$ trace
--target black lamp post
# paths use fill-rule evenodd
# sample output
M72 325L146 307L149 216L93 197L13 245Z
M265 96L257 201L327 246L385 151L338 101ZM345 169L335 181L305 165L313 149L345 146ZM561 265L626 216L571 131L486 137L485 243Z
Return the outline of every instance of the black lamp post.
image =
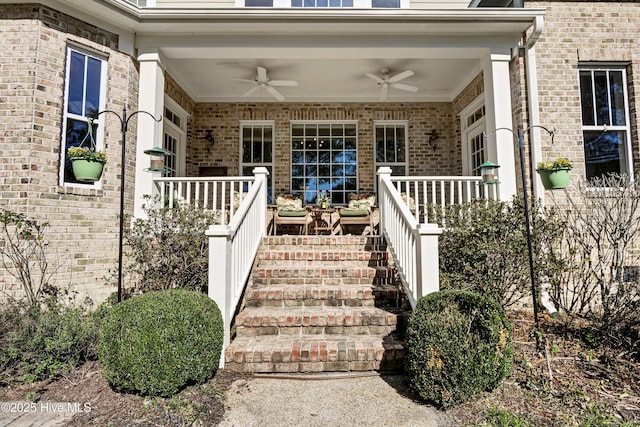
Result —
M126 104L123 108L122 116L112 110L104 110L93 114L92 116L94 119L105 113L112 113L120 120L121 128L121 147L122 151L121 158L121 180L120 203L119 234L118 270L117 302L121 302L122 298L122 274L123 252L124 215L125 171L126 145L126 134L128 129L128 125L131 118L138 114L148 114L154 121L158 122L162 121L162 117L158 118L146 111L136 111L127 115Z
M552 144L555 134L555 130L550 130L543 126L537 125L533 125L523 130L519 129L516 132L509 128L497 128L492 134L498 133L496 131L505 130L511 132L517 138L520 161L521 177L523 185L523 191L526 229L531 285L531 289L533 301L534 320L536 328L538 327L538 304L537 291L535 283L535 270L532 243L532 237L529 210L529 206L524 157L524 134L535 128L540 128L546 131L551 137ZM539 348L538 338L536 334L536 341ZM494 164L491 164L490 167L498 167ZM494 183L497 181L494 180L487 183Z

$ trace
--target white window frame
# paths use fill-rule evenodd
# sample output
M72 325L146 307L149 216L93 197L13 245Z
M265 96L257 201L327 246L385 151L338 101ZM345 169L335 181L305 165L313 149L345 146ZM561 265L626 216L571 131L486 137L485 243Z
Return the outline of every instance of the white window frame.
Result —
M373 122L373 148L374 170L374 181L377 189L377 172L380 167L387 166L391 167L404 166L405 170L404 176L409 175L409 163L410 151L409 147L408 122L407 120L377 120ZM388 127L386 126L400 127L404 127L405 137L405 162L378 162L377 157L376 136L378 127Z
M275 201L275 187L275 148L276 142L275 135L275 121L271 120L241 120L239 123L239 171L241 176L243 176L244 167L252 167L252 169L258 167L264 167L271 172L267 177L268 183L268 189L270 186L270 192L269 196L271 201ZM271 162L263 162L259 163L249 162L243 162L243 134L245 127L255 127L253 126L270 127L271 129L272 140L271 143Z
M584 71L588 71L592 73L599 71L617 71L621 72L623 82L622 83L624 93L625 125L584 125L581 111L581 129L583 133L586 131L602 131L600 132L610 131L623 132L625 135L625 165L627 170L626 174L630 180L634 180L633 156L633 152L631 136L631 131L629 101L629 91L627 75L627 65L618 63L605 63L591 64L585 63L579 65L578 70L579 92L581 96L582 90L580 83L580 73ZM585 158L585 179L587 179L586 174L587 167ZM579 103L582 110L582 98Z
M355 129L355 147L356 157L355 161L356 173L355 177L356 185L356 189L346 190L335 190L344 194L344 198L343 202L335 202L332 196L332 203L340 204L344 204L348 203L348 198L350 193L356 193L360 191L360 186L358 162L359 154L359 128L357 120L295 120L290 122L290 136L289 147L290 151L289 156L289 164L290 170L292 170L293 162L293 142L294 137L293 132L293 127L297 125L321 125L325 124L330 125L353 125ZM301 190L295 189L293 187L293 172L290 175L289 187L292 193L299 194ZM308 194L312 194L320 189L307 189L302 191ZM332 160L329 165L334 166L334 164ZM306 160L304 165L307 165Z
M169 97L165 97L163 113L163 150L164 148L164 136L167 134L176 140L176 144L177 148L175 153L176 161L175 176L180 177L185 176L186 170L186 125L189 115L179 104ZM173 122L166 119L166 109L170 110L172 113L180 119L180 126L178 126Z
M469 126L468 119L484 106L484 93L476 98L461 111L459 115L460 119L461 136L462 148L461 146L462 164L462 172L463 176L473 176L473 171L471 138L480 135L486 134L486 110L484 116L474 122ZM485 154L485 160L488 160L488 152L485 138L484 150Z
M107 67L108 57L92 50L75 44L69 43L66 48L65 71L64 93L62 123L62 130L60 142L60 156L59 179L59 184L66 187L87 188L93 188L100 189L102 186L102 178L99 181L82 183L65 181L66 144L67 126L69 119L87 122L87 116L69 113L69 96L70 68L72 51L101 61L100 77L99 104L98 112L105 110L106 100L107 74ZM105 121L104 114L102 114L92 121L97 125L97 131L94 136L96 151L104 150L104 125Z

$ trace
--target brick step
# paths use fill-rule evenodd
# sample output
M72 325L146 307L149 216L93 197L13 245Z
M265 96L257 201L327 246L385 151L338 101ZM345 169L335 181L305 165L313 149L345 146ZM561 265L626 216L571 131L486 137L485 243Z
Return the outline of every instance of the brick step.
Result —
M241 372L256 372L271 373L341 371L367 371L385 369L397 369L401 367L404 356L404 350L401 342L396 341L392 338L374 335L354 336L326 336L322 335L306 336L276 336L236 337L225 352L225 369Z
M346 250L373 250L384 251L388 248L383 237L379 236L269 236L262 239L260 250L281 249L310 250L321 248L323 251L329 249L333 250L337 249Z
M296 262L347 262L351 263L355 261L360 262L365 262L373 266L387 265L389 253L385 251L344 250L329 248L322 250L317 249L313 250L309 249L305 250L301 250L296 247L286 249L270 249L259 252L257 257L263 266L266 262L285 262L288 264Z
M387 334L395 331L397 320L395 314L373 307L288 307L284 308L274 307L245 307L236 317L235 325L238 336L245 335L263 335L336 334Z
M247 289L245 296L245 306L250 307L262 307L266 306L275 307L320 306L374 306L374 299L375 287L367 284L361 285L323 285L319 284L305 285L293 283L278 285L253 285Z
M354 284L369 284L386 283L393 277L392 270L387 267L374 267L349 265L339 266L326 265L323 263L320 265L290 265L268 266L263 267L259 264L254 267L252 274L252 281L256 284L287 284L295 282L301 284L349 285Z

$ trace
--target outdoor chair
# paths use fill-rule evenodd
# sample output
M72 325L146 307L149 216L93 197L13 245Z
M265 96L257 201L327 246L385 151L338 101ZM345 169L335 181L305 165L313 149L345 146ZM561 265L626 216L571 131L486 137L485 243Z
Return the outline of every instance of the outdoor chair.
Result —
M343 207L338 209L340 229L340 234L348 233L351 227L358 226L363 228L363 234L368 226L370 229L370 234L374 234L373 215L373 211L375 208L375 194L367 193L361 193L359 194L351 194L349 203L347 207Z
M276 205L273 214L273 234L277 235L278 226L300 226L300 234L308 234L308 224L310 221L310 214L309 210L302 206L302 198L288 194L278 195L276 199Z

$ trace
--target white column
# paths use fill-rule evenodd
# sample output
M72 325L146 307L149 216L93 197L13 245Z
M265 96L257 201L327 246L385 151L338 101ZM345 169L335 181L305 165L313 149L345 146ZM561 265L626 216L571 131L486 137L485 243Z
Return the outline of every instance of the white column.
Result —
M144 170L149 168L150 157L143 152L156 146L162 147L163 135L163 123L154 121L148 114L141 113L136 116L137 123L136 148L134 216L138 218L145 217L142 208L144 195L154 194L153 178L154 174ZM138 110L148 112L157 118L163 117L164 103L164 71L161 65L161 60L158 52L148 52L139 55L138 60L140 64Z
M500 200L510 200L517 192L516 170L514 149L518 145L513 133L509 131L515 131L512 119L511 84L509 65L511 57L510 53L506 48L503 52L492 51L483 61L484 90L485 102L485 114L486 130L488 137L487 152L488 160L499 164ZM506 127L507 130L495 130Z

